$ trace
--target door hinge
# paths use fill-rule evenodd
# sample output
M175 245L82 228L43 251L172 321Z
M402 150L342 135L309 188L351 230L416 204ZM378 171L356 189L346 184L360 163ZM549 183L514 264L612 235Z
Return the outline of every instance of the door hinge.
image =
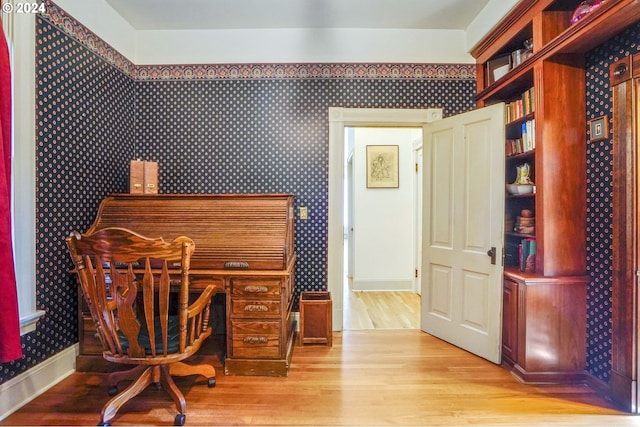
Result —
M415 163L415 168L416 174L419 170L419 164L417 163Z
M415 278L418 278L419 277L419 273L418 269L415 269Z

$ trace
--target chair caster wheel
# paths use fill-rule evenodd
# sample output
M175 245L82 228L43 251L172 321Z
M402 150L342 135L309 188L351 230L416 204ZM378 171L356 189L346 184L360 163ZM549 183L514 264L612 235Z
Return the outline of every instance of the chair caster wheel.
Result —
M96 425L98 426L111 426L111 424L107 421L103 422L101 422Z
M216 379L214 376L213 378L209 378L207 383L209 388L212 388L216 386Z
M184 414L179 414L175 416L174 425L177 426L183 426L185 423L186 419L186 415Z
M118 393L118 389L117 386L113 386L109 388L108 393L109 396L113 396L117 394Z

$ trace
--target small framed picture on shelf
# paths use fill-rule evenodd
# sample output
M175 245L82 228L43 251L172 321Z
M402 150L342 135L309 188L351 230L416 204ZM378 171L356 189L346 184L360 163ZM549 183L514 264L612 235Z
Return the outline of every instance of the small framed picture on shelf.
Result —
M490 60L486 64L486 84L491 85L502 77L510 71L511 67L511 54L500 56Z
M609 135L608 122L608 115L604 115L593 119L589 120L589 129L590 133L589 142L594 142L603 140L608 139Z

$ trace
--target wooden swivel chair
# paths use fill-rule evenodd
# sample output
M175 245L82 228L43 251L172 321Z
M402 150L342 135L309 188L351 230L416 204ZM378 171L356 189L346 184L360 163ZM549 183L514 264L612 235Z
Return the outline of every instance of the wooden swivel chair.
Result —
M162 386L174 399L178 412L174 421L174 425L183 425L185 421L186 404L184 396L173 381L172 376L201 375L207 378L209 387L215 386L215 369L210 364L190 365L180 362L196 353L212 330L209 325L211 299L214 293L214 285L207 287L193 303L189 304L189 275L190 259L196 247L190 238L182 236L169 243L160 238L150 239L123 228L104 228L90 235L74 233L66 240L85 299L96 325L97 332L104 348L103 357L110 362L138 366L123 372L113 372L109 377L111 398L102 409L100 425L108 425L122 405L140 393L151 383ZM116 395L118 382L127 379L136 379L128 387Z

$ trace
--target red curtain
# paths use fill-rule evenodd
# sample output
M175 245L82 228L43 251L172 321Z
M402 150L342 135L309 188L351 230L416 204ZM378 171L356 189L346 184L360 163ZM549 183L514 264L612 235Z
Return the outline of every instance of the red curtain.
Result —
M22 357L16 283L12 244L11 215L11 155L12 151L11 134L12 116L11 97L11 74L8 47L3 31L0 31L0 362L8 362Z

